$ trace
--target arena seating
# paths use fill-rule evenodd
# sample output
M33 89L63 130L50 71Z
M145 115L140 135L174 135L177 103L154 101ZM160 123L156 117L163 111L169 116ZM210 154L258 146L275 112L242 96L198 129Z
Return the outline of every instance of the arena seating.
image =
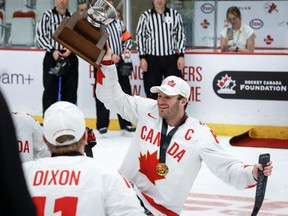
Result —
M35 38L36 18L36 13L33 11L15 11L13 14L12 20L11 21L11 25L10 36L8 40L8 46L11 47L31 47L35 46Z
M2 10L0 10L0 46L4 46L5 44L5 34L6 30L5 21L4 11Z

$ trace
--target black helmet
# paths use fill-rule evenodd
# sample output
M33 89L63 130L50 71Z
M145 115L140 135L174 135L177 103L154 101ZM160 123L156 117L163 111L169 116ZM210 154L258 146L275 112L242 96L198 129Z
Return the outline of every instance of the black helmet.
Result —
M49 73L56 76L62 76L68 71L70 67L70 63L69 59L62 56L61 56L57 59L56 63L56 66L52 68L51 67Z

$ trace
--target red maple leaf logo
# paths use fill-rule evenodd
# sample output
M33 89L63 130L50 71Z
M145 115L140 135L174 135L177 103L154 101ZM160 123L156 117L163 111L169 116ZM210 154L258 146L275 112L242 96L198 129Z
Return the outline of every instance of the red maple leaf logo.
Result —
M268 46L269 45L270 45L274 40L271 35L267 35L267 36L264 40Z
M172 87L173 87L177 84L173 81L175 80L171 80L167 82L167 86L168 85Z
M166 179L165 178L164 176L159 176L156 171L156 167L159 162L159 160L157 157L158 150L153 153L151 155L149 151L147 151L147 154L142 155L140 152L140 158L139 156L140 167L139 172L140 172L145 175L149 179L151 183L155 185L156 180Z
M278 12L277 5L276 5L273 3L270 5L269 6L268 14L269 12L270 14L275 10L277 12Z
M224 79L223 80L219 82L220 87L223 87L228 80L228 77L224 77Z
M201 25L204 29L208 28L208 27L210 24L207 19L204 19L202 23L201 21Z

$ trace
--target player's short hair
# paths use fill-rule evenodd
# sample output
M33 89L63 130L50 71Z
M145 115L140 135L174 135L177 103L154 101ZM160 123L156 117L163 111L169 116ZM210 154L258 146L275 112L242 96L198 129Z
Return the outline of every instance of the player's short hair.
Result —
M52 154L61 155L69 154L71 152L79 152L82 146L86 144L85 135L85 133L82 138L78 141L69 145L61 146L56 146L52 144L47 141L46 142L47 146L49 150ZM70 135L63 135L59 137L58 136L57 141L62 142L63 142L75 139L74 138L74 137Z
M178 95L177 100L182 100L180 99L186 98L184 96L180 95ZM184 109L185 111L188 105L188 99L184 107Z

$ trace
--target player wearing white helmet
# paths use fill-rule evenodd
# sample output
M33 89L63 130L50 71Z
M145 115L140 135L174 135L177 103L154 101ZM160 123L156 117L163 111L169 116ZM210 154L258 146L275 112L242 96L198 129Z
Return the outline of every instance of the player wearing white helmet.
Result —
M86 144L87 134L83 113L79 110L77 106L69 102L60 101L53 104L45 111L43 124L45 141L52 154L51 158L42 158L35 161L27 162L23 164L25 176L29 189L37 208L38 215L53 215L58 212L62 212L62 215L77 216L75 215L120 216L136 216L145 215L142 207L141 207L133 189L127 180L121 175L119 171L89 157L84 156L84 148Z

